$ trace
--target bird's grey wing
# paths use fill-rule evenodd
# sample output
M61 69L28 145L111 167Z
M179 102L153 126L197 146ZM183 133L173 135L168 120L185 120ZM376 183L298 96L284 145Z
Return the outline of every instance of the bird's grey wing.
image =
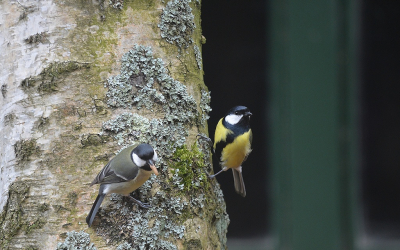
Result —
M90 185L90 186L100 183L100 184L105 183L116 183L123 182L127 181L127 179L122 177L116 173L115 172L112 168L112 159L99 173L95 178Z
M110 161L107 164L100 172L96 177L91 184L92 185L99 183L112 183L125 182L133 179L137 176L139 169L133 162L131 158L131 154L136 145L132 145L124 149L116 156Z
M110 164L110 169L114 171L115 175L121 178L126 180L130 180L134 179L137 175L139 170L139 167L135 165L131 157L132 150L134 149L134 146L130 146L121 151L118 155L118 157L115 157Z

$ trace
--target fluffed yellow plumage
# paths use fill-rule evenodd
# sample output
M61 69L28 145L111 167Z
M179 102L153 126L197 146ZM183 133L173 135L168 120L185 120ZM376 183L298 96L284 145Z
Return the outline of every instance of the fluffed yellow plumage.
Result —
M222 162L222 165L228 168L235 168L240 167L243 162L250 153L251 152L251 148L250 139L252 133L250 129L249 131L241 135L237 136L233 142L229 144L224 148L222 152L220 161Z
M248 108L243 106L236 106L230 110L225 117L221 118L217 124L214 136L214 143L213 147L215 155L219 158L219 162L222 168L222 170L215 174L208 177L213 178L222 172L232 168L235 187L237 193L244 197L246 196L246 192L242 174L242 164L247 158L251 151L252 133L249 122L250 122L250 116L252 115Z

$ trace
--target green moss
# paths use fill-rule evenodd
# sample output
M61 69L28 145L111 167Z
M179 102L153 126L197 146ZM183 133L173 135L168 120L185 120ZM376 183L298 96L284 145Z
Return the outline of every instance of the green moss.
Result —
M48 211L49 209L49 204L45 203L41 204L38 208L39 211L43 213L44 212Z
M83 127L81 122L79 123L78 123L73 126L73 130L78 131L80 131L82 128Z
M78 198L78 194L75 192L70 192L67 197L67 204L72 207L75 207L77 203Z
M32 76L25 79L21 82L21 87L25 90L31 89L37 87L37 91L41 93L50 93L58 90L58 85L59 79L62 75L70 73L77 70L90 68L90 63L84 63L73 61L65 61L63 62L53 62L47 67L37 76L32 77Z
M29 246L24 250L39 250L39 247L33 245L31 245Z
M34 222L30 223L27 225L26 226L25 232L26 234L30 234L34 229L38 229L43 228L43 226L48 222L44 219L46 218L41 217L39 218L37 218Z
M38 155L40 154L40 150L39 146L37 146L36 140L32 139L28 139L30 140L23 140L17 141L14 145L14 149L16 157L18 163L26 162L31 160L31 156Z
M179 189L185 192L195 191L200 188L206 188L209 183L207 179L207 175L205 173L205 156L199 148L196 141L189 149L186 145L177 148L170 161L169 164L171 171L174 175L169 180Z
M42 130L49 125L49 118L47 117L42 117L44 116L40 117L39 117L37 121L36 120L35 125L38 129Z
M4 121L3 121L5 126L13 126L14 124L14 123L16 116L14 113L8 113L8 114L4 116Z
M22 204L26 198L28 194L29 190L29 186L23 181L17 181L12 183L9 187L8 199L6 204L0 217L0 249L7 249L10 240L17 234L19 230L23 225L23 215Z
M46 32L42 32L30 36L23 41L28 44L34 44L43 43L47 41L47 34Z
M96 113L97 113L101 115L106 115L108 112L106 108L107 108L107 105L102 101L104 100L96 99L95 98L94 103L96 109Z
M105 143L109 140L108 136L104 135L96 134L83 134L81 139L81 143L83 147L92 146L97 146Z
M184 249L191 250L202 250L203 248L200 240L196 239L191 239L193 240L185 241L184 244Z

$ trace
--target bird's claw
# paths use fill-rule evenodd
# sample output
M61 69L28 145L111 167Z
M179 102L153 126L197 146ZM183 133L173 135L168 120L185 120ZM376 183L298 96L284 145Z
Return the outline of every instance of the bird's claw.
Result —
M148 203L145 203L140 201L136 199L131 196L127 196L130 198L136 203L139 207L148 209L149 208L152 206Z
M212 179L216 176L214 175L206 174L208 175L206 176L210 179Z
M139 204L138 202L138 205L142 208L146 208L147 209L151 207L152 206L148 203L143 203Z

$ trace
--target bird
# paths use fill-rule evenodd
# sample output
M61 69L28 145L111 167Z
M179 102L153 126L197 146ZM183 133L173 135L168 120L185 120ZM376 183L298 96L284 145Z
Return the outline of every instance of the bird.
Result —
M88 226L91 227L92 223L103 200L106 195L112 193L117 193L130 198L142 208L149 208L150 205L142 202L130 196L131 193L145 183L150 177L152 173L159 175L154 163L159 159L156 152L150 144L143 143L141 144L134 144L124 149L108 162L91 183L90 186L96 184L100 184L98 195L86 219Z
M252 135L252 131L250 127L250 118L252 114L248 108L244 106L236 106L231 109L228 112L224 117L220 119L215 129L213 149L215 155L218 157L219 163L222 169L217 173L208 177L213 178L222 172L232 168L235 191L243 197L247 196L242 174L242 164L251 152Z

